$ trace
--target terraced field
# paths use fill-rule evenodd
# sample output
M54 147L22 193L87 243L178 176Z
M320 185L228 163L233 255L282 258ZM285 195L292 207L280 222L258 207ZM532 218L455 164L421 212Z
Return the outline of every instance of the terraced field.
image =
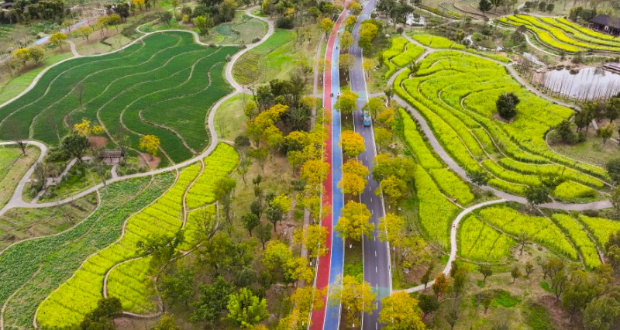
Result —
M67 282L63 284L43 301L38 308L37 321L43 327L66 327L79 324L85 315L96 307L98 300L102 297L107 273L107 294L119 297L125 310L136 313L153 313L157 311L153 298L152 284L147 273L149 264L145 259L135 259L139 256L136 243L157 235L170 237L181 229L186 228L188 210L185 206L191 201L191 208L202 208L213 202L212 191L214 184L227 175L235 168L238 162L238 156L234 148L221 143L205 161L205 166L199 163L190 166L181 171L174 185L160 198L150 205L126 220L121 238L111 245L88 258Z
M564 18L554 17L537 17L526 15L516 15L499 18L498 22L514 27L525 26L530 33L535 36L538 41L548 47L554 50L569 53L574 53L590 51L620 53L620 40L610 35L605 34L583 27Z
M497 262L504 261L510 257L510 250L518 245L517 241L521 236L525 236L527 242L533 242L542 246L555 253L576 261L581 261L586 267L593 269L601 265L599 251L604 251L604 245L611 233L616 233L620 228L620 221L602 218L592 218L580 214L554 213L549 216L534 216L524 214L507 205L489 207L478 210L464 220L459 229L458 243L460 255L474 261L484 261Z
M71 276L88 256L109 245L120 237L124 221L132 214L139 211L158 197L172 184L175 176L171 173L152 178L148 177L124 181L108 185L100 191L101 202L97 210L76 225L58 234L25 241L13 245L0 253L0 284L0 305L6 304L6 309L3 315L4 324L7 329L31 328L37 306L54 290Z
M502 65L486 59L456 51L436 51L425 58L415 76L410 76L409 69L405 69L394 81L394 91L422 114L448 153L464 168L470 172L484 171L490 176L489 185L510 193L522 195L527 185L540 185L542 176L558 176L564 178L563 191L573 193L557 196L565 200L592 196L591 189L605 188L606 172L600 167L578 162L555 153L549 149L544 139L546 132L574 113L570 109L553 104L536 96L524 88L507 73ZM497 119L495 102L503 92L515 92L521 101L517 107L518 114L512 122Z
M395 73L397 69L407 65L416 59L424 52L423 48L407 41L407 39L403 37L398 37L391 40L391 48L382 52L383 62L388 68L388 70L385 74L385 78L389 78Z
M183 161L202 151L208 145L209 137L205 122L212 104L232 90L222 74L227 56L231 55L239 49L232 47L211 48L196 44L191 34L180 32L164 32L150 35L119 52L100 56L75 58L53 67L44 74L34 88L12 103L0 108L0 139L10 140L11 135L18 134L56 146L72 125L84 118L103 125L111 141L120 141L128 137L132 149L137 149L139 137L144 134L155 134L160 138L163 151L173 163Z

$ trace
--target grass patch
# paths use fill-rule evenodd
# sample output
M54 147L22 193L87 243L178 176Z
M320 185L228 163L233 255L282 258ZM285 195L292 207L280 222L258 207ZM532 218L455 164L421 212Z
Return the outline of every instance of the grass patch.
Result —
M512 296L509 291L503 291L497 295L494 299L493 304L494 307L501 306L506 308L510 308L515 306L522 301L521 300L521 299L517 297Z
M0 190L0 208L4 206L11 198L17 185L22 178L39 156L40 150L35 147L28 147L25 156L21 155L21 151L18 151L18 157L16 158L14 150L18 150L11 147L7 147L5 148L0 148L0 150L11 150L9 151L5 151L3 156L0 156L1 157L6 159L2 161L11 163L4 170L0 170Z
M532 330L547 330L556 329L551 318L549 316L545 307L537 303L529 302L524 307L522 311L524 318L525 324L529 326Z
M246 118L243 110L246 102L251 100L251 95L245 94L237 94L224 102L223 102L215 115L214 122L215 128L218 134L218 136L221 140L232 141L238 136L245 132L245 128Z
M69 228L88 216L97 206L97 198L95 193L94 193L66 204L55 207L41 208L14 208L7 211L0 219L0 251L5 249L9 245L28 238L44 236L60 232Z

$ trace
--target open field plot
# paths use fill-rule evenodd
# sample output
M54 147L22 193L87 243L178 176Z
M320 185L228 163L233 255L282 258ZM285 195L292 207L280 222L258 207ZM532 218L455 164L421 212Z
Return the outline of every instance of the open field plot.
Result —
M620 40L610 35L604 34L578 25L564 18L544 17L537 17L525 15L515 15L497 19L500 22L512 26L524 26L544 45L555 50L570 53L590 51L615 52L616 53L620 52Z
M160 138L163 151L175 162L182 161L203 150L208 143L209 137L205 122L211 105L231 90L222 74L226 57L237 51L235 47L205 47L194 43L192 34L180 32L166 32L151 35L121 51L102 56L76 58L52 68L44 74L34 88L19 99L0 109L0 139L10 139L12 135L25 136L55 145L73 124L87 118L104 126L112 141L119 141L128 136L132 148L137 149L139 136L146 134L154 134Z
M455 49L490 58L500 62L509 63L510 59L502 55L497 53L485 52L476 50L472 48L468 48L464 45L460 43L451 40L444 37L428 34L413 33L411 36L414 39L425 46L437 49Z
M202 37L201 40L208 43L213 42L216 44L228 45L233 44L249 44L263 37L267 31L267 24L260 20L244 14L244 11L237 11L234 20L231 22L220 24L213 28L209 35Z
M277 30L274 34L262 44L244 54L237 62L233 68L233 74L236 81L241 84L244 85L262 82L277 78L287 78L288 70L284 76L281 71L286 63L293 61L294 55L292 51L294 44L295 32L287 30Z
M87 196L56 207L42 208L14 208L7 211L0 219L0 251L4 249L9 245L18 241L29 238L49 235L65 230L80 221L88 217L88 215L94 211L98 203L96 194L93 193Z
M232 147L221 143L209 157L205 158L205 167L198 163L185 168L179 175L173 187L151 205L130 217L126 222L124 234L118 241L87 259L71 278L50 295L39 307L37 317L39 324L44 327L55 326L65 327L79 324L85 315L94 309L102 295L104 277L114 266L136 257L138 252L136 244L150 236L159 235L171 236L184 226L184 202L191 197L196 206L202 206L213 201L212 185L235 169L239 157ZM139 290L118 298L131 300L121 302L130 312L145 313L153 293L145 284L133 289ZM109 279L109 283L116 282L124 283L122 270L130 269L137 276L145 272L144 267L148 267L148 263L135 263L124 267ZM196 196L190 187L195 188Z
M26 155L22 155L20 149L13 147L0 147L0 208L4 206L11 198L17 185L21 179L38 158L40 153L39 149L35 147L28 147L26 150Z
M415 174L415 183L418 206L418 221L423 234L432 242L434 242L444 248L449 248L449 231L451 222L460 210L457 206L450 202L447 197L443 195L431 176L421 166L417 166Z
M516 246L516 241L509 236L500 232L483 222L474 215L469 215L460 225L457 239L459 255L469 260L487 262L499 262L507 260L510 257L511 249Z
M526 185L540 185L540 176L559 176L565 178L569 186L573 182L597 189L603 188L607 177L603 168L578 162L555 153L549 149L544 139L547 131L572 115L572 110L551 103L534 95L525 89L508 74L502 66L492 61L454 51L442 51L431 54L421 62L421 66L415 76L410 77L408 68L396 78L394 85L396 92L419 111L425 118L444 147L458 163L470 172L485 171L490 175L489 184L499 189L516 194L523 194ZM503 92L515 92L521 101L517 107L518 114L512 122L506 122L495 117L496 101Z
M163 193L173 183L174 175L170 173L152 178L148 177L124 181L112 184L101 190L101 203L98 209L86 219L73 227L59 234L30 240L18 243L10 247L0 255L0 271L3 275L0 279L0 304L6 303L9 298L4 316L5 327L14 328L31 328L35 312L38 306L51 292L68 279L88 256L109 245L120 237L124 221L133 213L142 209Z
M555 213L548 217L526 215L508 206L494 206L475 211L475 213L482 222L505 234L517 239L525 238L526 242L533 242L545 247L551 251L574 260L580 260L589 268L594 268L601 264L600 258L596 245L591 236L595 237L602 232L606 232L614 226L609 224L620 224L619 222L613 220L598 218L590 218L579 215L570 215L566 213ZM470 235L463 226L461 236L466 239L465 235ZM589 227L587 223L590 223L593 227ZM591 235L588 233L596 233ZM463 242L459 244L467 244Z

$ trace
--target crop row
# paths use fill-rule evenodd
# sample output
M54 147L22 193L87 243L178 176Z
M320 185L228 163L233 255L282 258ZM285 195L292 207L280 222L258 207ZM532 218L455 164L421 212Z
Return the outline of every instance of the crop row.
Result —
M490 227L480 220L474 215L468 215L460 225L458 235L459 255L470 260L488 262L499 262L510 256L511 249L516 245L515 240L508 236L501 233Z
M591 188L579 183L571 181L565 181L556 187L553 193L555 196L564 200L572 200L580 198L595 197L597 192Z
M577 252L571 243L567 240L565 236L555 223L548 218L523 215L517 211L506 206L495 206L483 209L479 213L482 220L515 237L525 234L529 239L542 245L557 253L562 254L574 260L577 260Z
M612 36L591 30L577 25L564 18L546 17L540 17L539 20L547 24L560 29L576 39L589 43L620 48L620 42Z
M579 215L579 219L591 233L596 240L598 244L602 247L606 244L609 239L610 235L617 233L620 229L620 221L602 218L585 216L586 215Z
M465 45L455 42L444 37L434 35L426 34L413 34L412 37L413 38L420 43L428 47L439 49L455 49L490 58L491 59L505 63L509 63L510 59L504 56L493 53L479 51L472 48L467 48Z
M572 216L564 214L555 214L551 217L558 225L561 228L565 231L578 248L583 258L584 263L587 267L592 268L598 267L601 263L596 246L588 236L582 225L574 218Z
M449 247L449 233L450 223L459 211L458 207L450 202L440 191L435 183L428 173L420 166L417 166L415 173L415 184L418 203L418 219L422 230L429 239L445 248Z
M155 291L153 279L149 273L149 264L152 257L143 257L145 258L135 259L122 264L110 271L107 284L107 295L113 297L117 297L122 301L123 310L143 314L149 313L157 310L157 305L154 299Z
M74 227L57 235L22 242L7 249L0 259L0 294L0 304L4 303L8 296L24 285L9 302L4 314L5 325L9 324L19 328L31 328L36 308L51 292L68 279L88 256L109 245L119 238L124 220L160 196L174 181L174 175L169 173L150 178L139 178L110 184L100 191L102 202L95 212ZM38 273L33 277L38 268Z
M221 143L205 161L207 165L201 175L199 163L189 166L181 172L174 186L165 194L153 204L128 219L124 236L116 243L89 258L73 276L57 290L50 295L39 307L38 320L42 326L70 326L79 322L84 315L94 309L98 300L102 296L103 280L105 275L112 267L137 255L136 245L147 238L159 235L171 236L182 227L182 213L183 197L191 184L196 178L200 174L201 181L203 177L219 176L223 173L230 173L236 164L237 156L233 148ZM132 306L141 312L152 295L147 286L141 285L128 297L132 300L128 302L121 301L124 306ZM135 263L128 267L135 272L134 277L138 277L146 272L144 263ZM227 168L215 168L215 166L230 166ZM187 198L193 194L189 190ZM210 159L212 157L216 158L217 162ZM216 170L214 175L210 170Z

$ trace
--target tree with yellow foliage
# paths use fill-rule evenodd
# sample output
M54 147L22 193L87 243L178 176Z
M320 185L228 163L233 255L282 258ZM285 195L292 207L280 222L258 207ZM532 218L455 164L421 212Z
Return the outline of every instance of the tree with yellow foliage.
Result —
M151 155L151 160L156 156L161 143L160 144L160 140L157 136L153 135L145 135L140 138L139 147L146 152Z
M342 169L344 173L349 173L353 174L358 175L364 178L368 176L369 172L368 168L365 166L359 161L355 159L349 159L348 161L344 163Z
M365 150L364 139L361 135L353 131L349 130L342 131L340 145L342 148L345 155L349 157L355 157L361 153Z
M16 60L21 63L22 66L26 64L26 62L30 59L31 55L30 54L30 50L27 48L19 48L12 53L12 58Z
M132 0L132 4L140 10L142 10L144 8L145 4L145 0Z
M328 163L322 160L318 159L314 160L309 160L302 165L301 170L301 178L306 181L306 184L314 189L320 189L321 185L327 176L330 168Z
M334 23L331 19L327 18L325 18L319 23L319 27L326 35L328 34L332 31L334 24Z
M87 119L85 118L84 117L80 123L74 124L73 128L76 133L83 136L87 136L90 134L91 130L91 122Z
M365 188L366 184L366 180L362 177L358 175L344 172L342 176L341 182L338 182L338 186L345 194L349 194L353 196L357 196L362 193Z
M353 201L349 201L342 209L342 215L339 219L335 228L336 230L342 238L360 242L363 236L370 237L375 228L374 224L370 223L369 221L371 214L365 204L360 203Z
M328 300L330 306L342 305L342 310L345 311L344 316L347 325L351 325L355 324L359 327L359 320L361 317L360 313L371 313L376 307L374 300L376 296L369 284L366 282L359 282L354 276L346 275L343 277L338 279L336 283L331 286L329 292L330 295Z
M62 45L66 39L67 38L66 34L65 34L61 32L59 32L52 34L50 37L49 42L52 46L57 47L57 46L61 48L62 50Z
M379 322L385 325L384 329L391 330L407 329L412 330L422 330L427 328L421 318L421 311L418 305L418 300L402 290L397 292L393 292L390 296L383 298L382 303L382 308L379 315Z
M357 21L357 17L354 15L350 15L352 16L348 16L345 22L345 27L348 29L352 27Z
M334 106L335 109L345 114L352 114L356 110L357 106L357 99L359 95L351 91L344 91L338 98Z
M387 197L392 203L396 203L404 197L407 192L407 183L403 180L393 175L391 175L380 181L379 188L375 192L378 196L382 194Z
M362 7L359 2L355 1L353 1L349 3L348 8L353 15L358 15L361 13L362 9Z
M311 258L317 258L323 256L327 253L327 249L325 244L327 237L327 229L319 224L310 225L306 228L302 230L297 231L295 235L295 240L298 244L303 243L308 252L308 256Z

